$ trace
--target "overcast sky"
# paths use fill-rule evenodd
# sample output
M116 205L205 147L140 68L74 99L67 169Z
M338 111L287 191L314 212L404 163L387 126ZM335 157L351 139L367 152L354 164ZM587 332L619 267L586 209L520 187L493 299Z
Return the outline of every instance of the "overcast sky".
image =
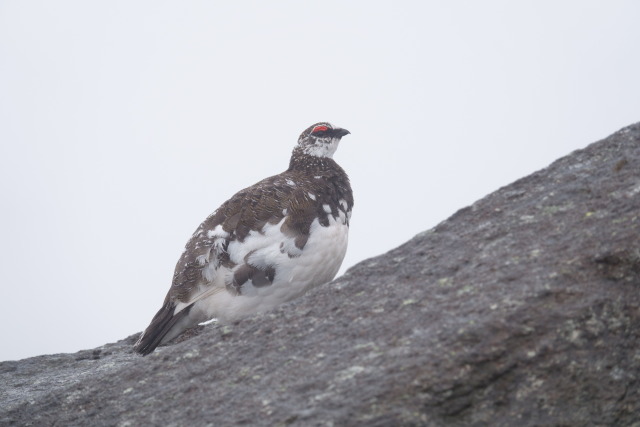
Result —
M203 219L236 191L285 169L299 133L316 121L328 121L351 130L334 157L350 175L355 198L349 249L341 272L363 259L386 252L491 192L629 124L640 121L640 1L385 1L56 1L0 0L0 283L2 295L0 360L91 348L121 339L146 327L169 288L175 264L188 238Z

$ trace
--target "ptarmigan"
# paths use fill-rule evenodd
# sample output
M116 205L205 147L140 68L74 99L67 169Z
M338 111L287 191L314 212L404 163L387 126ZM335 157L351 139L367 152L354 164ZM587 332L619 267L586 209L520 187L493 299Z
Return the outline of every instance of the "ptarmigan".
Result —
M280 174L267 178L237 193L224 203L199 226L188 242L177 264L170 289L162 306L134 346L135 351L143 355L151 353L158 345L174 338L187 329L214 318L224 321L233 321L247 315L268 310L303 293L312 287L328 282L335 277L346 253L349 223L353 202L352 192L347 174L332 158L342 137L351 132L321 121L309 127L300 136L291 156L289 168Z

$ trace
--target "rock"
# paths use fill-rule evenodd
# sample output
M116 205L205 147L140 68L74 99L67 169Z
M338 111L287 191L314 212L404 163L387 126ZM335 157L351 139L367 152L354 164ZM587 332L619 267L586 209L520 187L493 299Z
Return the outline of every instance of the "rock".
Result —
M90 425L94 426L181 425L495 425L639 425L640 397L640 123L554 162L548 167L499 190L384 255L361 262L338 279L272 312L233 324L202 327L198 334L143 358L131 353L135 335L114 344L73 354L52 355L0 363L0 425Z

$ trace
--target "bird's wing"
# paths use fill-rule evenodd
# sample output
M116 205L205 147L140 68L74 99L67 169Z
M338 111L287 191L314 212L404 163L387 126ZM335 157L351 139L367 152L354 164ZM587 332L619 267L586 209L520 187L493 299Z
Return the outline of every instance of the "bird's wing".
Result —
M224 285L231 293L239 294L244 283L250 280L254 286L268 286L273 280L276 267L270 259L260 256L261 249L277 247L278 251L291 257L298 256L308 238L310 226L315 210L307 193L291 183L291 179L282 174L264 180L237 193L204 221L194 233L188 242L176 266L172 286L166 300L187 305L222 289L218 274L228 274ZM263 232L270 226L280 225L276 236Z

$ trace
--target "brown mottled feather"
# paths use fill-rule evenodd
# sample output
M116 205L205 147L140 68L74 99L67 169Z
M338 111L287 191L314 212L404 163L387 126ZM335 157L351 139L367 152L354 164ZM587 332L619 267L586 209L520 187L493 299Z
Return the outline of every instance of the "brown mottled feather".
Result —
M250 230L257 230L267 223L275 224L284 218L283 211L287 210L288 217L282 225L281 231L294 238L296 247L303 249L308 239L311 224L317 216L322 225L329 225L328 215L338 218L338 211L344 209L337 203L341 198L347 202L347 212L353 207L353 199L347 175L335 161L329 158L322 158L312 169L304 172L291 168L283 173L265 179L237 193L203 222L193 235L177 264L170 292L171 299L184 302L188 301L202 277L203 266L196 261L197 257L206 254L212 246L212 240L206 236L206 230L213 230L218 225L222 224L223 229L230 234L225 245L234 240L243 241L248 235ZM234 266L227 257L220 260L222 265ZM326 213L322 207L324 203L331 207L331 214ZM286 184L287 179L297 184L295 187ZM317 196L315 201L308 197L309 192ZM317 180L314 176L322 177Z

